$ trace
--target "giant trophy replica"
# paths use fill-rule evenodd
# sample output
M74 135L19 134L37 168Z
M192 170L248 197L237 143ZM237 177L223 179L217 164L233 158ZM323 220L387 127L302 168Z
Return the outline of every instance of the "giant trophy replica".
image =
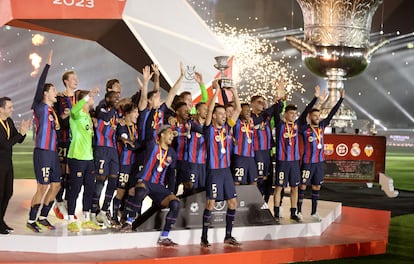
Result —
M314 74L328 80L328 88L329 94L327 99L321 108L321 116L326 117L339 98L339 90L344 88L344 80L357 75L364 71L367 67L370 61L372 54L388 42L382 41L371 47L369 41L372 18L377 8L382 2L382 0L297 0L302 10L304 22L304 40L300 40L292 36L286 36L286 40L295 48L302 52L302 59L309 70ZM343 105L334 117L331 123L331 127L352 127L353 121L357 118L355 112L349 107Z

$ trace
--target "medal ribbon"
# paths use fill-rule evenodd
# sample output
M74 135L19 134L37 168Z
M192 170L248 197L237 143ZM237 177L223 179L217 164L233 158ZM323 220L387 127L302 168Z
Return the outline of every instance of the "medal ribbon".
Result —
M162 149L160 145L159 148L159 159L160 157L159 166L157 166L163 168L163 165L168 153L168 148L165 152L163 156L162 153Z
M158 109L156 109L153 117L154 123L153 129L154 127L154 129L158 129L159 125L159 116Z
M127 125L128 133L129 131L130 140L133 141L134 141L135 137L135 130L136 132L135 125L133 124L130 126L131 125Z
M219 136L220 137L221 149L224 149L225 151L225 139L224 130L223 127L220 131Z
M0 122L4 128L6 132L7 136L7 140L11 139L10 138L10 128L6 118L5 123L0 117Z
M244 122L242 123L245 130L246 135L248 139L248 142L251 142L250 133L250 124L248 122Z
M321 142L321 131L319 127L318 127L316 131L315 128L312 126L310 126L312 130L316 136L317 139L317 143L320 144Z
M58 118L56 113L52 107L49 107L49 111L53 114L55 123L55 129L58 130L60 129L60 126Z
M289 142L290 145L292 143L291 140L294 136L294 123L291 123L292 125L292 130L290 127L290 123L289 123L290 122L286 123L286 128L288 136Z

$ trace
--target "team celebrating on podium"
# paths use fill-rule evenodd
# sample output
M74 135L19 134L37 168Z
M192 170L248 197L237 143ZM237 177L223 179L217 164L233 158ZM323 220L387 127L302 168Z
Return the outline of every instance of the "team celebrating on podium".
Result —
M233 246L241 246L240 242L231 234L237 210L237 197L236 186L241 185L256 185L266 203L273 194L273 210L275 223L280 223L282 215L281 207L284 190L289 186L290 192L290 222L303 222L302 205L307 185L311 185L312 206L310 213L310 221L322 221L316 208L324 175L323 167L324 155L324 130L342 103L344 95L342 90L341 98L325 119L321 120L319 110L313 107L317 101L324 102L325 96L316 85L314 97L297 119L297 106L285 103L285 84L282 79L275 88L272 103L268 108L264 95L251 95L249 103L240 101L237 87L220 87L219 79L212 82L213 96L209 98L201 73L195 73L194 79L199 84L202 96L201 101L194 106L191 93L187 91L177 94L184 77L184 67L181 63L179 77L162 103L159 82L159 71L157 65L145 66L142 73L143 79L137 78L138 90L133 96L121 99L122 86L117 78L107 81L104 99L94 108L95 98L99 92L98 86L88 91L78 89L78 80L75 71L65 72L62 76L65 92L58 92L54 85L45 81L52 64L52 51L39 79L32 106L35 124L34 170L37 184L30 206L26 227L36 233L57 228L47 218L52 208L57 218L68 220L67 231L74 232L111 228L126 232L135 230L134 222L141 217L144 198L148 196L157 207L169 209L157 244L161 246L177 246L169 236L170 231L177 219L181 207L180 196L185 197L205 190L206 202L202 217L202 232L200 245L204 248L210 247L208 232L215 203L219 201L227 201L224 243ZM1 234L13 231L4 222L5 209L2 204L0 228ZM7 120L1 120L0 133L6 135L4 140L10 140ZM82 214L76 215L76 202L83 186ZM0 102L0 113L5 112L6 103ZM23 122L22 136L27 129L27 123ZM147 90L152 78L153 90ZM299 147L299 140L303 141L303 151ZM220 95L224 104L217 103ZM14 141L21 142L24 137L20 137ZM3 149L3 141L0 145L0 154ZM17 133L13 127L13 136Z

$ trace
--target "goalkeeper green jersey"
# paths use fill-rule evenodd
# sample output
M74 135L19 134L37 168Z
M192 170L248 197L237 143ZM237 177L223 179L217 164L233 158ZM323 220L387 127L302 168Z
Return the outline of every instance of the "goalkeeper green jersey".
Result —
M71 111L69 123L71 132L71 141L68 154L68 158L80 160L93 160L93 150L92 145L93 131L93 127L92 120L89 113L85 112L82 107L86 104L85 98L84 98L74 105Z

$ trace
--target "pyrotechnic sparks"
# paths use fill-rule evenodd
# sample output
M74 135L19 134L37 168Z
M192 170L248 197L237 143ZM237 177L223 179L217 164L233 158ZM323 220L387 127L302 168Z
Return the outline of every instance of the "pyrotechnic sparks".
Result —
M29 58L31 61L32 66L34 67L34 71L29 74L33 77L36 76L39 70L42 59L37 53L31 53L29 56Z
M286 84L286 93L289 100L293 92L298 91L303 93L305 90L295 74L295 70L291 67L289 63L285 61L283 56L278 60L274 60L271 56L280 51L269 41L254 34L254 32L244 29L241 30L231 26L219 24L212 29L224 44L229 52L232 53L228 55L234 56L233 65L233 81L237 84L241 98L246 101L249 101L251 96L259 94L270 100L274 97L276 86L282 79Z
M35 46L39 46L43 44L45 39L45 37L43 35L39 34L35 34L34 36L33 34L32 40L32 44Z

